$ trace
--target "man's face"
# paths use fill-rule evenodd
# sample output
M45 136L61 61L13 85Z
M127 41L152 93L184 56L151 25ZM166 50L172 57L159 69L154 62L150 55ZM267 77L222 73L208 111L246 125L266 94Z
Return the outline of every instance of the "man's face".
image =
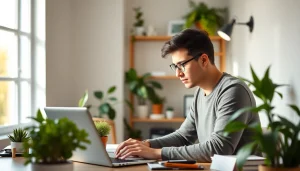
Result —
M192 88L199 85L199 82L200 84L202 79L203 81L204 74L203 70L201 66L201 62L199 62L200 58L200 57L187 62L184 66L184 71L180 70L181 69L176 69L176 75L182 82L185 86L187 88ZM180 64L192 58L193 58L193 56L189 56L187 55L188 53L186 49L181 49L172 53L172 63L178 65L176 66L180 66Z

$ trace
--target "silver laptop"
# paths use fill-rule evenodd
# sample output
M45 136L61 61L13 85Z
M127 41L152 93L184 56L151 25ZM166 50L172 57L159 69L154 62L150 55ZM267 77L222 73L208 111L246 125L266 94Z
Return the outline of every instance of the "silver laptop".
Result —
M65 117L72 121L76 124L79 129L85 129L88 134L88 138L92 143L86 145L87 149L85 150L81 150L79 149L74 152L71 160L81 162L99 165L111 167L117 167L131 165L143 164L154 161L156 160L134 159L127 159L123 160L115 158L113 153L108 153L104 147L100 138L98 135L92 119L86 108L74 107L45 107L43 113L44 111L49 119L55 119Z

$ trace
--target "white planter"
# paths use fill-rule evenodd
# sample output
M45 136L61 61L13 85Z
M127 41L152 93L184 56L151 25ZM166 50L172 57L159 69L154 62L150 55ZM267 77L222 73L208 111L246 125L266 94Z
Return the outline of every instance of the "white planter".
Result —
M23 142L11 142L11 149L16 148L16 153L23 153L24 152L23 147Z
M136 107L138 108L137 109L136 114L138 118L147 118L148 116L148 106L146 105L140 105Z
M34 171L73 171L73 162L69 161L67 163L59 164L31 164L31 170Z
M166 111L166 118L168 119L172 119L174 116L174 111Z
M145 31L144 27L135 27L135 35L140 36L142 36L143 35Z

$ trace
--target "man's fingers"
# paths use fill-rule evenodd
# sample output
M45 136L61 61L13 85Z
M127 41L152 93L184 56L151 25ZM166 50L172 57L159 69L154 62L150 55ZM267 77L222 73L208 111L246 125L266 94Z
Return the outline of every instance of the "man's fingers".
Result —
M136 149L133 151L131 151L127 153L123 156L122 155L121 159L124 159L130 156L134 156L135 155L139 156L139 153L142 151L140 150Z
M126 144L132 140L130 137L129 139L128 139L120 144L117 148L115 152L115 155L117 155L120 151L122 149L127 145L129 144Z
M116 156L117 158L124 155L128 150L135 148L139 145L137 144L131 144L133 145L128 145L124 147L124 148L120 150L118 154Z

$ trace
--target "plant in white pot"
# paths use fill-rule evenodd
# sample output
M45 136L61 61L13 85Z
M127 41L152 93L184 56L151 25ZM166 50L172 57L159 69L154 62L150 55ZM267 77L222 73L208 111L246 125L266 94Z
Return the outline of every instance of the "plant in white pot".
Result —
M242 79L254 87L253 93L262 101L262 104L256 107L250 107L242 108L233 114L229 122L224 129L226 135L230 135L229 133L240 131L248 128L254 132L253 141L239 149L237 156L237 166L241 169L248 157L256 148L265 155L265 165L260 165L258 168L259 171L300 171L300 142L299 138L300 132L300 123L299 119L300 115L300 109L295 105L288 105L298 116L298 123L295 124L282 115L278 115L274 110L275 106L272 105L274 95L277 94L282 98L282 94L275 90L282 85L275 84L269 77L269 67L267 70L263 78L259 79L251 66L253 81ZM261 111L267 116L269 124L266 131L262 131L261 124L256 122L248 125L241 122L235 121L236 118L248 111L251 111L257 113Z
M23 145L25 149L30 149L29 152L25 151L24 156L26 160L25 165L32 163L32 170L37 171L47 171L54 170L69 171L73 170L73 163L69 160L72 156L72 152L77 149L85 150L87 148L83 145L91 142L87 139L88 135L86 131L78 129L75 123L66 118L62 118L54 120L44 118L40 110L38 110L36 117L32 117L33 120L37 121L37 125L26 128L29 132L30 139L24 142Z
M141 7L136 7L138 8L134 8L135 16L135 20L136 20L134 24L135 32L134 30L135 35L136 35L140 36L145 34L144 21L142 18L143 14L142 10L141 12Z
M138 102L138 106L137 110L135 110L131 109L136 113L138 117L142 118L146 118L148 115L148 107L146 103L146 102L149 98L150 95L155 94L155 90L153 89L162 89L162 85L159 83L155 81L148 80L148 78L152 75L149 73L147 73L141 76L138 76L136 70L132 68L130 69L125 74L125 82L128 86L132 94L133 93L137 98ZM134 106L128 101L126 101L129 106Z
M166 113L166 118L168 119L172 119L174 116L174 108L170 106L168 108L167 106Z
M11 144L11 149L15 148L16 149L16 153L23 153L25 151L23 147L23 142L28 141L30 137L28 135L27 131L23 130L25 129L19 128L18 129L14 129L13 131L13 135L8 135L9 140L10 138Z
M108 139L108 134L109 134L111 130L111 126L109 125L110 124L104 121L94 121L95 126L98 133L100 137L104 147L106 147L106 146Z

